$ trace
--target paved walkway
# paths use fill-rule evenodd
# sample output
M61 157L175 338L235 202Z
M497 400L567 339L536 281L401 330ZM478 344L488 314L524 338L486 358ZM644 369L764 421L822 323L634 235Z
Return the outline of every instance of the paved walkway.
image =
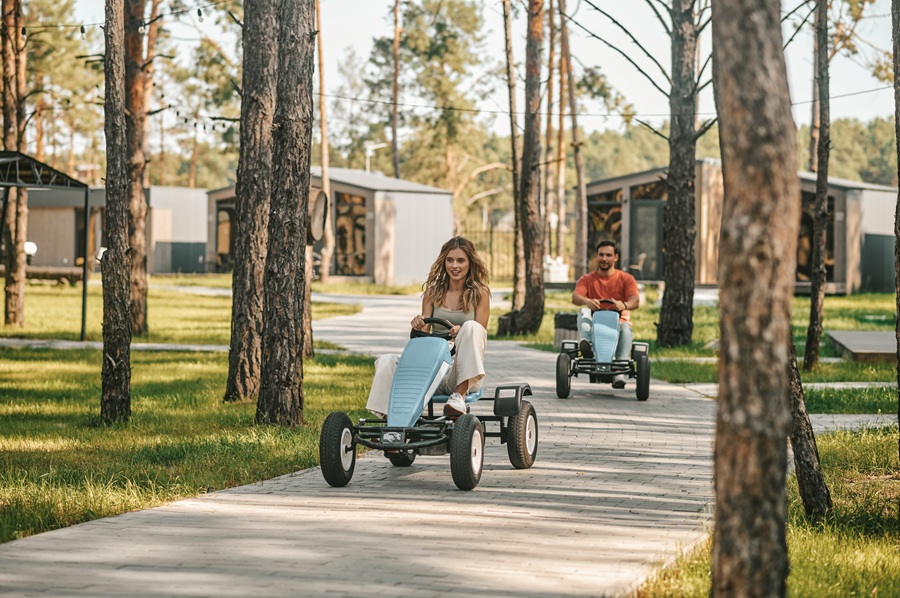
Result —
M512 342L490 342L486 393L501 382L530 381L540 425L539 457L531 470L515 470L510 466L505 447L489 439L481 484L472 492L461 492L453 486L447 457L419 457L411 468L394 468L380 454L368 453L358 460L355 476L347 488L329 488L317 467L260 483L63 529L0 545L0 593L4 596L389 596L436 597L444 595L493 597L622 596L635 588L658 566L706 536L711 519L714 402L692 388L654 381L649 402L636 402L632 383L622 392L574 378L572 399L556 399L554 389L555 354L525 349ZM409 320L418 308L414 297L352 297L366 307L360 314L315 322L315 336L371 355L396 350L404 345Z

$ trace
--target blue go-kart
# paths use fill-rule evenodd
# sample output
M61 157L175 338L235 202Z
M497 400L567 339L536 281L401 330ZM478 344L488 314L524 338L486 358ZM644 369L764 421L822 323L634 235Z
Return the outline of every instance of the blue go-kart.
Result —
M633 342L629 359L619 360L615 359L615 353L618 341L618 324L620 312L614 309L602 309L593 313L593 325L591 343L594 357L588 357L580 353L578 340L562 340L560 352L557 359L556 380L556 390L558 398L568 398L571 391L571 377L586 373L591 383L612 383L616 376L623 376L636 379L636 395L638 401L646 401L649 397L650 368L649 345L644 342ZM615 304L613 300L603 299L600 303Z
M506 444L510 463L517 469L530 469L536 457L538 446L538 423L534 407L522 397L533 395L529 384L521 383L497 386L494 397L482 398L482 389L466 395L467 413L455 418L434 414L434 405L446 402L448 395L432 395L452 363L448 332L424 332L413 330L399 361L394 377L386 419L364 417L355 425L345 412L333 412L326 417L320 434L319 453L322 473L327 483L335 487L343 487L349 483L354 473L357 445L382 451L395 467L410 467L418 455L449 455L452 479L460 490L472 490L480 482L483 466L483 451L485 438L498 438ZM493 401L493 415L476 415L468 412L468 405L480 399ZM450 322L437 318L425 318L427 324L440 324L450 329ZM492 424L492 431L487 431L486 424Z

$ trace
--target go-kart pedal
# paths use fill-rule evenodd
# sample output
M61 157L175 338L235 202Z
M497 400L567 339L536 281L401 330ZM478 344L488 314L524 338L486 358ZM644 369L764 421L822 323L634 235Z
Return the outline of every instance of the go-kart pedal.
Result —
M579 349L582 357L587 359L591 359L594 357L590 342L586 339L582 339L579 344Z

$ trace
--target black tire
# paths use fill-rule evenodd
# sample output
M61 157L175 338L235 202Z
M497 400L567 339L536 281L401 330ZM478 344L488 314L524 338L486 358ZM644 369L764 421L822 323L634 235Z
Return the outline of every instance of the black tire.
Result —
M342 412L333 412L326 417L321 432L319 446L319 455L322 474L328 484L334 487L344 487L350 482L355 468L356 454L354 438L354 427L348 415Z
M407 451L403 451L387 454L388 458L393 465L399 467L408 467L413 464L417 456L415 452L411 450Z
M483 468L484 450L484 435L483 426L479 419L469 413L459 416L453 427L451 434L449 448L452 479L460 490L470 490L476 487L479 482Z
M649 397L650 375L650 363L648 355L638 355L635 361L636 375L636 395L638 401L646 401Z
M571 377L570 370L571 358L568 353L559 353L556 368L556 393L559 398L568 398L571 390Z
M529 401L522 401L521 409L518 415L509 417L507 425L507 448L510 461L513 466L518 469L526 469L531 467L535 461L538 449L538 424L535 410Z

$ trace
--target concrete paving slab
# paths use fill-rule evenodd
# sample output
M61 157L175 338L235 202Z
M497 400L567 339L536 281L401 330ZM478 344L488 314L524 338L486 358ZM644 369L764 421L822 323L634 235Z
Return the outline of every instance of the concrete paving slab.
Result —
M826 331L827 335L831 337L840 351L844 353L846 357L855 361L897 361L897 344L895 332L873 331Z

